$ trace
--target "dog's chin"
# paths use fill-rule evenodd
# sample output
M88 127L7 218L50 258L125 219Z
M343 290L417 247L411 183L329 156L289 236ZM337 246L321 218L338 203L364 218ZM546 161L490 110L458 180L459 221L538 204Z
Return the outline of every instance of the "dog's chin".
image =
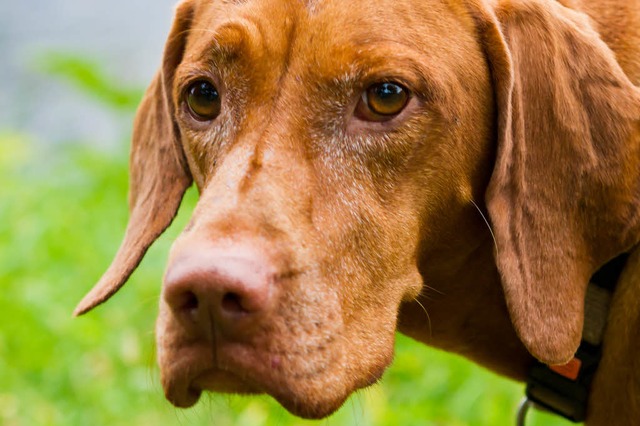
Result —
M167 399L177 407L186 408L193 406L205 391L240 395L267 394L273 397L291 414L308 419L320 419L330 415L340 408L347 398L356 390L376 383L382 375L388 363L380 364L375 368L369 368L361 380L350 381L346 378L351 375L338 366L342 364L341 359L335 359L330 365L323 362L318 364L308 360L313 369L297 368L306 360L296 360L289 366L278 365L283 361L279 357L266 353L260 353L237 346L234 351L225 351L230 357L221 357L218 351L217 366L213 366L209 361L205 367L204 357L198 356L190 358L183 355L196 355L197 351L182 351L179 361L167 365L163 368L162 381Z
M298 389L285 388L275 389L271 386L265 387L256 384L250 379L243 380L238 376L227 371L215 370L209 370L195 377L190 383L165 389L167 399L175 406L181 408L188 408L196 404L204 391L218 393L246 395L268 394L275 398L284 408L292 414L307 419L321 419L332 414L342 406L344 402L352 392L345 389L341 394L335 394L311 392L305 392Z
M340 408L351 392L345 392L339 397L326 395L320 399L316 393L312 396L289 389L262 389L254 384L242 380L238 377L227 372L215 371L210 371L198 377L192 384L193 394L200 396L203 391L242 395L269 394L290 413L299 417L307 419L322 419L332 414ZM192 402L195 404L197 398Z

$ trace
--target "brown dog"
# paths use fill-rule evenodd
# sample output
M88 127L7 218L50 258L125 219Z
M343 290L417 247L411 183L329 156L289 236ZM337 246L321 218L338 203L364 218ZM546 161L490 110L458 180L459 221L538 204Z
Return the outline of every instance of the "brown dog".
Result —
M377 382L392 359L396 329L425 343L456 352L505 375L521 380L534 359L558 365L571 359L580 341L586 285L594 271L620 252L631 252L640 241L640 89L640 0L530 0L502 1L398 0L334 2L318 0L184 1L179 5L160 71L148 90L136 118L131 159L130 220L122 246L109 270L76 309L80 315L106 300L123 285L148 248L171 222L186 188L194 181L201 194L191 222L172 248L162 294L157 334L162 381L169 400L180 407L194 404L203 390L246 393L268 392L295 415L316 418L333 413L353 391ZM635 250L616 292L605 339L605 354L592 391L589 425L628 425L640 423L640 250Z

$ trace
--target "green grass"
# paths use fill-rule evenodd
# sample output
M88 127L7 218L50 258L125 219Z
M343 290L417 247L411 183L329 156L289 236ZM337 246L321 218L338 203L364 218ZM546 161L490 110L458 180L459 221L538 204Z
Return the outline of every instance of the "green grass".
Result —
M118 153L92 150L87 144L43 147L22 134L0 133L0 426L40 425L307 425L513 425L516 405L522 394L522 386L498 377L462 359L427 348L399 335L395 362L379 385L354 395L339 412L327 420L307 423L288 414L268 397L205 396L195 409L177 410L163 399L154 358L154 325L162 273L169 246L187 220L197 195L190 191L178 218L168 232L155 244L128 284L106 304L80 319L70 316L74 306L105 270L117 248L126 223L127 148L124 144ZM536 414L529 425L568 425L549 416Z

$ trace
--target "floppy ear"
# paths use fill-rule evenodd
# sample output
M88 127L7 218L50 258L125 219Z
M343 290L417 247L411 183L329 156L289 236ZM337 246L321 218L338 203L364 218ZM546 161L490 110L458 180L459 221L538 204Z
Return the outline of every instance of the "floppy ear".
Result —
M180 135L173 117L173 103L171 97L171 91L174 72L181 61L193 12L191 2L187 1L179 6L165 49L162 67L147 90L135 118L130 159L130 187L129 198L130 216L124 239L111 265L93 289L87 294L74 311L77 316L87 312L113 295L126 281L138 265L149 247L171 223L176 214L184 193L192 181L180 143Z
M497 149L495 166L485 197L497 242L496 258L511 319L519 336L529 351L543 363L563 364L572 358L581 340L585 291L590 277L603 263L640 241L640 93L623 72L611 51L592 27L587 16L549 0L514 0L492 7L480 6L480 33L492 72L497 108Z

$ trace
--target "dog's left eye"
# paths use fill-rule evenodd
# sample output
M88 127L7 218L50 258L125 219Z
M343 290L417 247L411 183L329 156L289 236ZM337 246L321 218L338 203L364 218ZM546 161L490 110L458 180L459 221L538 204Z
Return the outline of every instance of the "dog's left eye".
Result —
M399 84L391 82L375 83L368 87L363 93L355 111L357 117L367 121L387 121L391 119L402 111L408 103L410 96L409 90Z
M207 121L215 119L220 114L221 106L221 99L217 88L207 81L199 80L192 84L188 87L185 95L187 104L192 115L197 119L201 121Z

